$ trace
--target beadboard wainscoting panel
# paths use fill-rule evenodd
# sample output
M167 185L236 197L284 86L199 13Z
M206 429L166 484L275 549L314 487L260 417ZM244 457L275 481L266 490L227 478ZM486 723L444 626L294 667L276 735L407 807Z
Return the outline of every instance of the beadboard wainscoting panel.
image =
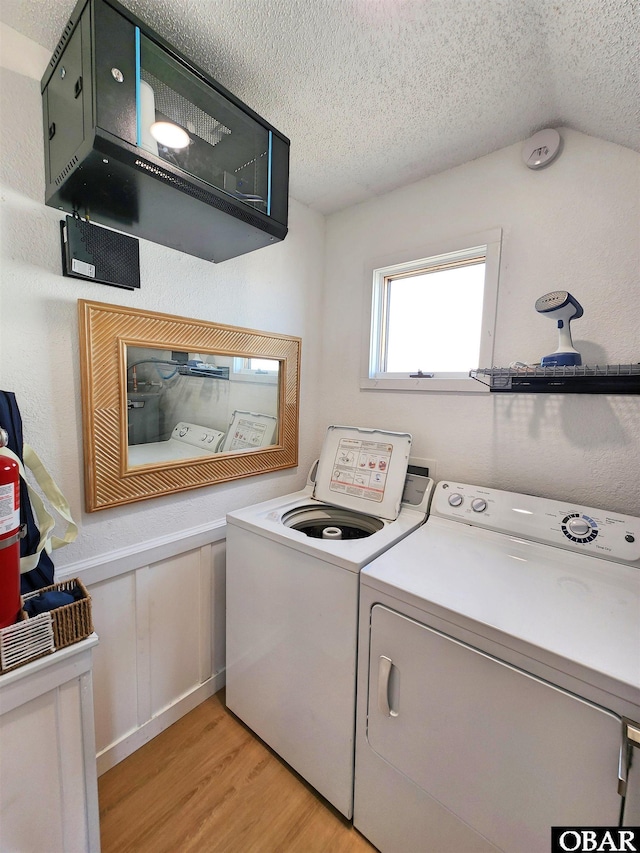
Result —
M56 579L82 578L92 598L92 618L100 642L94 651L94 685L97 761L99 776L224 686L225 582L225 521L217 521L207 527L186 531L180 536L143 543L138 547L65 568Z
M192 685L200 683L200 660L203 656L210 660L210 642L203 648L199 638L200 600L203 592L200 586L200 551L193 551L157 564L148 568L148 625L144 625L144 635L148 640L149 678L149 695L151 702L151 715L155 716L172 705L176 698L187 694ZM211 585L211 569L203 580L208 591ZM208 613L204 633L210 634L210 619Z
M92 600L92 616L94 627L101 641L94 651L94 693L96 736L96 746L99 754L107 747L138 728L139 722L136 697L139 674L136 635L136 573L132 572L88 587Z
M213 615L213 622L211 634L212 652L212 665L214 673L225 673L226 661L226 547L212 547L213 577L211 611ZM224 686L221 681L220 686Z

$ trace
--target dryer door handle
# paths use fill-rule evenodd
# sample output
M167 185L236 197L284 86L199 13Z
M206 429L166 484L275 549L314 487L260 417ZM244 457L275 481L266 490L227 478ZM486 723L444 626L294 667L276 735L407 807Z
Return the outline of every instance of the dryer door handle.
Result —
M378 673L378 709L384 715L390 717L394 717L398 716L398 712L393 710L390 703L389 697L391 674L393 663L391 659L383 655L379 656Z
M631 754L632 748L640 748L640 724L623 717L622 724L622 740L620 749L618 779L618 792L620 796L625 797L627 792L628 773L632 758Z

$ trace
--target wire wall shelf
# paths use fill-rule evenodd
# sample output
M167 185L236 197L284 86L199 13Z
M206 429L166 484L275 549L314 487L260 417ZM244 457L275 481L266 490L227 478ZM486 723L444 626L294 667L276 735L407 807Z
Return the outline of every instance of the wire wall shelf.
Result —
M584 393L591 394L640 394L640 363L635 364L599 365L559 366L529 366L502 368L483 368L469 371L470 377L489 386L491 391L500 392Z

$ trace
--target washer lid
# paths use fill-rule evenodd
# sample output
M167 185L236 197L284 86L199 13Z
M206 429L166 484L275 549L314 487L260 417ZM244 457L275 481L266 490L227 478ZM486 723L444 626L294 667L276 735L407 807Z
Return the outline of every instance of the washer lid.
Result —
M388 520L394 520L398 516L407 469L412 438L411 434L344 426L329 426L319 460L314 491L315 498L328 504L357 511Z

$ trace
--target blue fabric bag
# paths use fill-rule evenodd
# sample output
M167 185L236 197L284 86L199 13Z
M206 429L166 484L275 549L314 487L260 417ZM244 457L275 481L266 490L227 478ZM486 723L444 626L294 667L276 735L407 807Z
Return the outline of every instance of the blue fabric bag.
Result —
M0 426L6 430L9 436L8 447L23 463L23 436L21 415L13 392L0 391ZM40 542L40 532L36 522L25 480L21 476L20 483L20 523L26 525L26 536L21 540L20 549L21 557L36 553ZM54 584L54 565L48 553L42 549L37 566L31 571L21 574L21 595Z

